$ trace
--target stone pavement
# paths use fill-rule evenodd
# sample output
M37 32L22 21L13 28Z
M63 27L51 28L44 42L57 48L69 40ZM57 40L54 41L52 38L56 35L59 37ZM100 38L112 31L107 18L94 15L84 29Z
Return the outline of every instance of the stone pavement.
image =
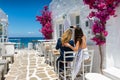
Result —
M36 54L37 52L34 50L20 50L18 54L15 54L15 60L13 64L11 64L10 69L7 75L5 75L5 80L58 80L58 78L56 74L53 69L54 68L48 65L49 64L44 63L45 61L44 57L41 57Z

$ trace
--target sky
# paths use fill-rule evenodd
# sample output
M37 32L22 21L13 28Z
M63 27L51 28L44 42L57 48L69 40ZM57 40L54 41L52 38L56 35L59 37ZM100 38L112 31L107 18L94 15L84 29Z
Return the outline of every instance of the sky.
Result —
M46 5L50 5L48 4L52 1L50 0L0 0L0 7L8 16L8 22L9 20L8 24L9 22L8 27L8 36L11 37L42 37L42 35L39 31L40 28L41 30L41 25L37 20L36 22L36 17L37 15L41 15L41 11L42 11L44 6Z

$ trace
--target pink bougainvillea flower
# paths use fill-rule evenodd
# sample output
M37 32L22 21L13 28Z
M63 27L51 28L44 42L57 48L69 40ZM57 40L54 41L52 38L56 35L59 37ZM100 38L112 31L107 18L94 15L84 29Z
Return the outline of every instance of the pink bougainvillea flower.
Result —
M94 18L93 25L92 26L92 30L94 35L95 36L91 39L96 42L97 45L102 45L106 42L105 39L105 38L108 34L108 33L105 29L107 20L111 19L110 18L110 16L112 16L116 17L118 15L115 15L116 8L115 10L115 8L120 4L120 0L83 0L85 4L89 5L90 10L91 9L95 9L95 11L91 11L89 14L88 18Z
M96 45L103 45L105 42L105 40L103 40L100 38L95 36L95 37L92 38L93 41L96 42Z
M44 6L44 10L48 10L48 6Z
M52 20L51 16L51 12L49 11L48 10L48 6L44 6L44 10L42 11L42 15L40 16L36 16L36 20L39 21L42 26L42 29L38 31L40 32L44 35L45 39L51 39L52 37L52 32L53 32L51 20Z
M105 3L100 3L98 6L99 9L106 9L107 8Z
M108 32L107 31L103 31L103 35L106 36L108 35Z
M89 15L90 19L91 18L95 16L95 12L92 11Z
M115 14L115 10L112 10L110 14L110 15L114 15Z

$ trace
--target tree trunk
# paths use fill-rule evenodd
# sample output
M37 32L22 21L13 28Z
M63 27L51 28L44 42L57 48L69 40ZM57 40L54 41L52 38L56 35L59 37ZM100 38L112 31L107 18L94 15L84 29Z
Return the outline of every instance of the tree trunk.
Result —
M100 53L99 51L100 55L100 71L103 75L103 70L102 72L103 66L103 56L102 51L102 47L103 46L99 45L99 49Z

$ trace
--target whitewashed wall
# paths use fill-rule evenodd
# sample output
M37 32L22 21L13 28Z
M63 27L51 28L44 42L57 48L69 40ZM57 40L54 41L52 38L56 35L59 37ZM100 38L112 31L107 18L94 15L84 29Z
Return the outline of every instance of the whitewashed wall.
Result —
M76 25L75 21L75 17L79 15L80 17L80 24L83 29L84 33L86 34L88 30L85 28L85 23L87 20L87 15L88 15L90 11L88 7L89 6L85 6L82 0L52 0L52 1L49 6L49 7L52 12L53 27L54 30L53 35L54 37L52 38L56 39L57 37L57 33L56 35L57 31L56 33L57 29L56 28L59 20L62 20L64 23L64 21L63 17L66 13L67 17L69 17L71 23L69 24L72 25Z
M58 32L59 26L59 24L63 24L63 20L64 22L63 18L59 17L61 18L59 18L55 20L53 20L53 39L56 40L58 39L59 31Z
M112 16L111 18L108 22L107 26L107 30L109 34L108 34L107 38L106 49L106 60L107 66L106 64L107 69L109 67L116 67L120 69L120 7L119 6L116 10L118 11L116 13L117 15L118 16L113 18Z
M72 17L75 17L76 13L79 15L79 10L81 9L79 9L82 3L83 4L82 2L81 4L82 0L52 0L52 1L49 6L49 7L52 12L53 27L54 31L53 34L53 38L56 40L58 38L57 35L58 31L57 33L57 27L59 26L57 26L59 22L59 21L63 21L64 24L64 21L63 16L66 15L67 15L67 18L68 16L71 20L69 21L71 21L71 25L74 25L75 24L75 20L73 20L74 18Z

